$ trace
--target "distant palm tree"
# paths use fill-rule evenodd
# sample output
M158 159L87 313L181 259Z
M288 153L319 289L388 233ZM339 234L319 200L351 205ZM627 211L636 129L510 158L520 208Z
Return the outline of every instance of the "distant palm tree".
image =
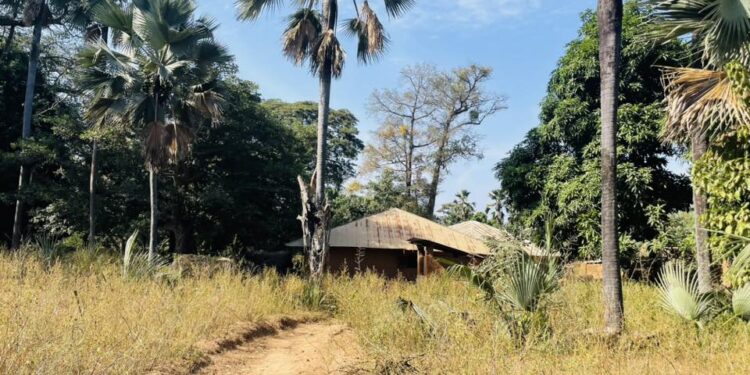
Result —
M256 20L263 12L287 3L298 6L298 10L289 17L289 22L283 36L283 53L297 65L308 63L311 70L319 79L320 91L318 118L316 164L313 181L314 187L314 196L311 202L302 202L309 207L309 214L314 217L307 219L308 214L302 215L304 232L306 245L309 249L309 265L312 276L317 277L323 273L328 250L327 235L328 210L325 195L328 116L330 109L331 80L341 76L345 58L345 54L337 37L337 27L339 11L339 0L237 0L238 17L243 20ZM346 22L348 33L358 39L357 57L363 63L370 63L376 60L385 50L388 39L381 22L367 0L360 6L353 0L356 16ZM384 0L385 9L391 17L400 16L414 4L416 0Z
M748 50L750 43L750 4L742 0L652 0L650 4L653 12L650 33L657 41L690 36L699 53L702 69L690 68L669 68L665 72L668 112L665 134L666 139L691 143L693 162L699 160L706 151L710 138L734 130L737 126L750 123L750 112L743 88L738 89L732 74L746 74L750 65ZM700 220L707 207L707 196L694 188L693 194L696 228L696 260L698 268L698 277L701 293L713 290L711 272L711 255L706 240L707 234L700 224Z
M214 24L205 18L194 18L195 4L190 0L142 0L124 8L109 0L94 8L94 21L113 30L113 48L100 41L91 42L80 52L79 59L82 69L78 82L95 97L87 108L86 117L92 122L102 124L110 122L145 128L144 154L149 175L151 214L150 220L149 259L153 260L157 243L157 172L169 161L179 160L187 154L194 128L209 120L215 123L221 118L221 97L216 90L217 68L231 60L224 48L213 40Z
M618 98L618 76L620 64L623 5L621 0L599 0L597 13L599 29L599 50L601 85L601 143L602 193L601 222L603 277L605 312L605 330L610 334L619 334L623 326L623 305L622 290L618 251L616 188L616 170L617 164L616 145Z
M39 64L41 38L43 29L47 24L49 13L47 5L45 0L32 0L27 2L23 12L24 25L33 25L33 29L28 64L26 86L23 115L22 120L22 132L21 139L28 139L31 135L32 127L33 101ZM18 193L14 215L13 228L11 240L11 249L18 249L21 241L23 216L25 210L24 206L23 191L28 183L30 174L30 166L22 164L19 171Z

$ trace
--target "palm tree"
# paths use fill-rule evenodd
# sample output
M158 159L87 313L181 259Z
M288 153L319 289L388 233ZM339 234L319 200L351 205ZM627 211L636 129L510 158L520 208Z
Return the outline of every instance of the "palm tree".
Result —
M104 0L84 0L79 8L76 9L77 17L75 17L86 30L84 37L84 42L95 42L100 40L107 45L109 38L109 28L96 23L92 20L93 15L92 13L94 8ZM88 238L89 246L93 247L96 243L95 231L96 227L96 185L98 170L97 158L98 148L98 142L96 137L92 140L89 179L89 233Z
M618 99L618 77L620 62L623 5L621 0L599 0L597 13L599 29L599 50L601 85L601 134L602 202L601 215L603 280L605 311L605 331L610 334L620 334L623 324L623 302L618 250L616 191L616 143Z
M157 174L166 164L183 158L188 152L193 128L209 120L215 124L221 117L221 97L216 89L217 69L231 59L223 47L213 40L214 24L205 18L194 19L195 4L190 0L143 0L134 2L133 6L123 8L109 0L94 8L94 21L113 30L113 48L100 41L91 43L80 52L79 59L82 69L78 82L95 97L85 112L88 120L100 124L110 122L145 128L144 153L149 176L150 198L150 219L149 260L154 258L158 235Z
M30 0L25 3L22 13L22 20L16 20L22 0L8 0L0 2L1 6L10 6L12 16L1 20L0 25L11 27L0 57L1 62L12 42L16 27L33 27L27 74L26 88L22 121L22 139L30 138L32 130L33 110L33 103L41 49L41 39L43 28L53 24L60 24L64 22L69 22L75 25L79 25L86 6L86 0L79 3L62 0ZM19 176L18 195L14 213L13 230L11 240L11 249L18 249L21 240L23 217L25 209L23 191L29 183L31 166L21 164ZM93 3L100 0L88 0ZM55 14L60 14L56 19Z
M289 22L283 36L283 53L297 65L308 64L312 73L318 77L320 89L317 132L316 166L311 183L314 187L314 196L309 200L306 185L300 182L303 199L303 213L300 217L302 222L304 242L308 251L309 264L311 275L316 278L320 276L324 269L328 250L327 227L330 211L325 195L326 178L325 174L328 120L332 79L341 77L346 56L337 36L337 27L339 11L339 0L292 0L288 2L299 7L289 18ZM388 39L381 22L367 0L360 6L353 0L356 16L346 22L348 34L355 37L358 42L357 54L359 61L366 64L374 62L385 50ZM237 0L238 17L243 20L255 20L264 12L284 4L285 0ZM398 17L414 4L416 0L383 0L386 10L390 17Z
M705 68L667 68L664 75L668 107L665 134L667 140L691 143L693 162L697 161L705 153L711 138L734 130L738 125L750 123L750 112L747 101L742 89L738 90L732 72L746 73L750 62L747 48L750 43L750 6L743 0L651 0L653 16L649 35L659 40L690 36L700 56L700 65ZM704 293L712 290L711 255L706 240L707 234L700 224L700 220L707 208L707 196L694 188L693 194L696 228L696 257L700 290Z
M22 139L26 139L31 136L32 126L33 102L34 97L39 60L42 31L47 21L48 15L48 8L45 0L32 0L27 3L24 12L24 24L29 25L33 24L33 28L27 74L26 88L22 121ZM13 228L11 242L11 249L18 249L20 245L22 230L22 225L24 210L23 191L28 183L30 174L30 166L22 164L20 168L18 188L18 194L14 215Z

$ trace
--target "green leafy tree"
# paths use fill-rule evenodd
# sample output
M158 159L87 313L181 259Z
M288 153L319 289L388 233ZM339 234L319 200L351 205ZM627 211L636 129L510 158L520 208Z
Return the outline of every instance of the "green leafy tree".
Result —
M329 112L328 145L328 159L326 165L326 175L328 179L329 188L340 189L344 181L355 176L356 160L365 145L359 137L358 120L351 112L345 109L334 109ZM313 170L315 163L315 147L317 116L317 104L310 102L287 103L279 100L268 100L263 102L263 107L269 110L280 123L290 129L305 147L306 159L302 161L308 166L308 170Z
M548 93L541 105L540 125L530 131L496 167L510 230L521 233L525 228L533 228L532 239L541 245L545 240L546 224L553 218L555 248L574 257L584 259L598 259L601 255L600 213L601 187L599 96L598 33L595 13L585 12L579 37L571 42L550 79ZM624 7L622 65L620 72L617 147L617 172L618 231L640 242L654 239L659 233L647 223L647 207L663 203L666 213L687 209L690 203L689 181L685 176L677 175L668 169L668 159L680 155L680 150L669 144L665 144L660 137L664 116L660 66L678 63L688 50L683 44L675 42L655 46L644 43L639 39L645 16L632 1Z
M466 190L463 190L455 195L455 199L452 202L444 204L439 211L443 216L439 219L448 226L470 220L476 216L476 203L469 200L470 193Z

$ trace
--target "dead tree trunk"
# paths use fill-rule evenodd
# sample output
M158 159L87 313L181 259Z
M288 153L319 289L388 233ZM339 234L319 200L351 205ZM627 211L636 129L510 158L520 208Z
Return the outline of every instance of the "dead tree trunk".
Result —
M303 237L303 246L308 264L310 277L315 280L319 280L324 272L329 250L329 226L331 215L331 209L326 198L322 200L322 207L317 206L315 197L311 194L311 187L315 187L315 174L314 174L310 185L306 184L301 176L298 176L298 182L300 187L302 208L302 212L298 219L301 223Z

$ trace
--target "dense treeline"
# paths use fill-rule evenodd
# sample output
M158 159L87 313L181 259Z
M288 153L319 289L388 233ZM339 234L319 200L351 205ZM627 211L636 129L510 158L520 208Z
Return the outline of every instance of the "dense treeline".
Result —
M509 218L509 225L519 232L530 229L529 235L540 243L551 237L555 247L575 257L594 259L601 257L600 216L599 206L601 198L599 93L598 30L594 11L582 15L583 25L577 39L571 42L550 79L547 95L541 103L540 125L529 132L521 143L514 148L507 157L497 164L496 170ZM673 173L668 162L681 156L681 149L675 144L663 141L660 136L665 116L660 66L680 65L689 58L687 46L678 40L656 45L643 42L641 27L645 21L645 12L630 1L624 11L622 66L620 73L620 90L619 127L617 135L618 171L617 187L619 232L621 236L621 250L633 255L638 251L641 243L652 241L659 236L659 227L655 224L666 220L667 215L691 207L690 182L686 176ZM658 214L657 220L649 220Z
M1 168L4 176L1 195L0 228L4 242L10 239L17 192L18 165L23 162L33 166L30 185L22 191L26 205L24 239L31 240L41 235L67 239L71 245L81 245L86 241L88 230L89 179L92 139L97 139L96 231L98 244L119 248L135 229L148 233L148 182L143 160L143 130L119 126L92 127L83 117L85 98L76 85L71 64L80 45L80 31L46 33L35 97L34 132L31 140L19 141L28 58L29 32L19 29L0 66L0 110L3 114L0 123ZM229 251L236 254L260 250L277 250L282 243L298 234L299 194L296 175L309 176L314 159L316 108L312 103L286 103L276 100L263 102L259 88L251 82L236 78L233 67L228 64L221 76L221 91L224 101L223 120L216 126L202 127L195 132L190 152L184 160L167 165L159 174L162 251L216 253ZM354 173L354 163L363 146L358 136L357 119L347 110L333 110L332 115L330 180L333 190ZM7 40L0 38L0 46Z

